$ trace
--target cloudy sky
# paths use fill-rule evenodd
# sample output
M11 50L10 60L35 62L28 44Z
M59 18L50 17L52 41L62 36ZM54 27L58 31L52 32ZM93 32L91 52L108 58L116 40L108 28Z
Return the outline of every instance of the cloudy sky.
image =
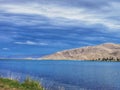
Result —
M66 49L76 48L90 45L94 45L108 42L119 43L120 43L120 0L0 0L0 55L1 57L28 56L40 56L53 53L57 51L60 51Z

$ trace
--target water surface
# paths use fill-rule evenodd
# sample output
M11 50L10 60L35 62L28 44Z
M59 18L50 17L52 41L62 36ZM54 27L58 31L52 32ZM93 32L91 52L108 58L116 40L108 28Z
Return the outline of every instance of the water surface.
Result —
M25 79L28 76L36 80L39 80L44 87L48 90L120 90L120 63L118 62L104 62L86 61L54 61L50 60L42 61L44 60L39 61L35 60L34 61L20 60L1 60L0 63L0 76L3 77L7 77L17 79L21 81Z

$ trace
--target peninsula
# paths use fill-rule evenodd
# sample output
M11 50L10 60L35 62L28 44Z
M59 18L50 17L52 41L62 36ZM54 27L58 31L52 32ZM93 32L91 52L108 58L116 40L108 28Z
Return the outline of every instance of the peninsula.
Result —
M103 43L105 44L101 44L96 46L90 46L78 48L74 49L66 50L54 53L54 54L43 56L45 57L43 57L39 59L50 60L98 60L105 61L103 60L108 61L120 61L120 44L108 43Z

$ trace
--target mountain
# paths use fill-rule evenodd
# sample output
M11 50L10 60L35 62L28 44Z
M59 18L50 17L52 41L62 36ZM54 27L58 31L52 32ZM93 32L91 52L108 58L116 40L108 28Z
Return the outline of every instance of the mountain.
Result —
M74 49L66 50L59 52L49 55L42 57L41 59L60 60L96 60L109 59L113 59L115 60L120 59L120 44L108 43L103 43L105 44L101 44L96 46L90 46L79 48Z

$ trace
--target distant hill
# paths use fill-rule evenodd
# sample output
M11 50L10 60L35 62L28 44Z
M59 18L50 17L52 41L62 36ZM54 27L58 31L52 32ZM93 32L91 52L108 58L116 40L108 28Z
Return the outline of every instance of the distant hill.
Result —
M103 59L108 60L108 59L115 60L119 60L120 58L120 44L108 43L104 43L106 44L103 44L95 46L90 46L79 48L74 49L66 50L59 52L49 55L43 57L40 59L45 59L60 60L105 60Z

